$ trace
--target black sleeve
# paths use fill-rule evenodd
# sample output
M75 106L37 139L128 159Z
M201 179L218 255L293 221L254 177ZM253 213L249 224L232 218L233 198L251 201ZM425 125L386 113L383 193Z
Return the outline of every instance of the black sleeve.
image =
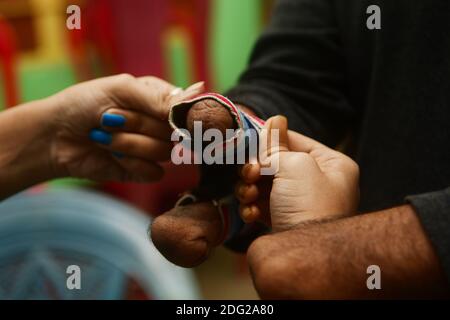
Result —
M428 237L435 249L448 280L450 281L450 188L445 189L445 190L407 197L406 199L414 208Z
M327 144L333 146L342 138L354 113L347 101L345 91L345 60L341 51L337 24L332 0L278 0L270 24L257 42L252 54L249 67L242 75L237 86L225 94L234 102L252 108L260 117L265 118L278 114L287 116L292 130L301 132Z

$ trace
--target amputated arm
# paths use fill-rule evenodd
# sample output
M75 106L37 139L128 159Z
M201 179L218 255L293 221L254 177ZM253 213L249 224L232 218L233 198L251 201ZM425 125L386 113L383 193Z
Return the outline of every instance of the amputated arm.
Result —
M202 197L199 202L183 206L178 206L158 217L153 222L151 228L151 234L153 242L160 252L169 260L176 264L186 267L193 267L204 261L215 247L222 244L227 234L226 226L224 225L217 207L213 205L211 201L223 187L227 188L225 181L233 177L237 178L238 168L234 165L214 165L210 166L204 165L202 169L201 181L195 195ZM194 122L201 123L203 131L210 129L218 129L224 136L227 129L235 129L236 125L230 112L214 99L204 99L191 106L180 123L194 136ZM225 244L231 249L237 251L245 251L251 241L266 230L255 224L254 228L248 228L240 237L231 239ZM239 106L243 110L251 114L249 109Z

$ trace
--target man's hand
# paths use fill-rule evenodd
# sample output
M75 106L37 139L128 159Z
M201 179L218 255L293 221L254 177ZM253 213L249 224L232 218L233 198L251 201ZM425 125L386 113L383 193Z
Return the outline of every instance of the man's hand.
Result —
M278 116L268 120L266 124L266 135L270 136L272 130L279 130L279 145L263 137L261 144L263 157L262 162L279 162L279 168L272 180L260 175L260 165L246 164L241 171L242 180L236 188L236 195L241 202L241 215L245 222L252 222L259 219L266 222L270 220L274 231L287 230L305 222L329 220L356 214L359 197L359 172L357 164L347 156L300 134L288 131L286 118Z

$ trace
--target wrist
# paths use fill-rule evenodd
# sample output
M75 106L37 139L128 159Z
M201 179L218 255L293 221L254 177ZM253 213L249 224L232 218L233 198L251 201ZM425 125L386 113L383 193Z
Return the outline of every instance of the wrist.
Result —
M33 169L40 173L39 176L41 180L48 180L60 177L62 176L61 170L57 167L53 157L55 144L54 142L59 129L58 127L62 124L58 119L61 113L59 109L59 105L55 97L49 97L23 106L22 112L24 117L28 117L29 120L26 128L22 129L26 132L24 139L27 143L25 146L24 154L35 160L29 164L29 169Z
M47 140L47 145L46 149L48 169L52 179L66 177L68 173L65 166L65 162L61 160L61 140L64 140L67 134L67 119L71 118L70 111L70 107L67 107L64 94L64 91L63 91L42 101L44 106L46 118L43 120L46 125L47 130L41 136Z
M19 180L28 181L33 184L56 177L58 175L53 166L51 159L51 149L55 127L56 113L52 98L36 101L12 108L2 114L0 119L0 123L3 129L0 136L1 144L0 148L2 156L0 162L2 176L9 175L12 180L15 178Z

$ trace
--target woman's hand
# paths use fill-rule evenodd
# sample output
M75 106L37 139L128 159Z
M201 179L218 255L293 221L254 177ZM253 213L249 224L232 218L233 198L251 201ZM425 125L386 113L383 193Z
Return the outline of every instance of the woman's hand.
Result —
M203 91L203 83L198 83L183 91L158 78L150 77L136 78L129 75L118 75L78 84L48 98L31 102L0 113L0 200L33 185L47 180L66 176L102 181L123 181L146 182L157 180L164 174L158 163L169 158L172 145L170 139L171 131L167 123L167 119L170 105L180 100L195 96Z
M86 82L72 87L51 98L57 106L56 119L56 131L52 141L51 157L57 172L63 176L86 178L99 181L112 180L118 181L149 182L160 179L164 173L158 163L169 159L172 146L170 139L171 131L167 119L170 105L178 98L183 98L200 93L202 89L202 83L176 95L171 94L176 88L170 84L155 77L135 78L129 75L120 75Z
M269 142L263 153L263 158L271 162L278 161L278 169L274 177L260 176L260 164L246 164L241 171L242 181L236 186L236 195L241 203L240 213L244 221L249 222L260 220L272 225L274 231L286 230L307 222L328 220L356 214L359 198L359 170L357 164L347 156L300 134L288 131L286 118L278 116L268 120L266 124L267 136L273 130L279 130L279 145ZM262 139L263 149L265 139Z

